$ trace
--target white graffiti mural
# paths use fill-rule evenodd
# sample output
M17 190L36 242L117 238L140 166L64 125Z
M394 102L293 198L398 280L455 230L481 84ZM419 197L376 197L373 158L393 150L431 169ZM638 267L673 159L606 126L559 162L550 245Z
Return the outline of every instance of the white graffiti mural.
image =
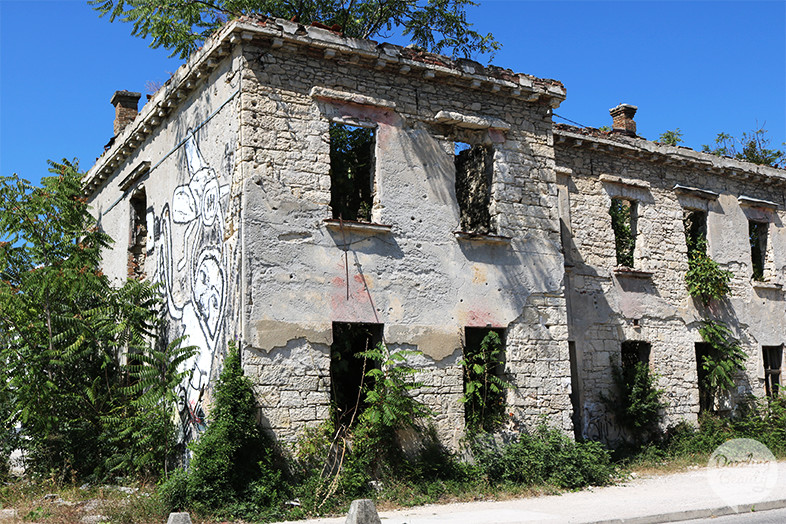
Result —
M185 344L197 346L199 351L187 364L191 372L189 381L182 385L180 410L182 439L187 442L204 428L204 415L201 408L201 400L210 379L214 354L221 346L226 306L227 268L227 254L224 250L224 213L221 207L229 192L229 185L220 183L216 171L205 162L199 149L194 134L190 133L184 144L188 182L175 188L170 202L164 205L159 216L155 217L154 239L157 256L154 281L160 282L169 318L181 330L177 335L186 337Z

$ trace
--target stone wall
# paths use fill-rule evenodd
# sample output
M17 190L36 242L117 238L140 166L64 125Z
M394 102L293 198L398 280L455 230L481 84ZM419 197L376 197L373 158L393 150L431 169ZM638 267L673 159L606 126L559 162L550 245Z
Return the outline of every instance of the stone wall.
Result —
M382 323L385 342L392 348L420 349L424 356L416 361L425 385L418 394L434 411L437 430L445 441L455 445L463 432L462 373L459 364L465 326L507 328L507 374L517 388L508 393L512 420L524 427L536 424L543 415L560 428L571 432L570 414L565 414L570 387L558 222L549 106L505 93L495 94L461 85L450 78L402 72L401 66L380 67L378 62L349 49L328 60L324 51L293 44L274 47L273 42L261 37L245 44L241 112L241 157L244 182L244 343L249 371L260 392L271 392L262 403L262 417L279 438L294 439L305 423L315 424L325 419L329 394L328 349L332 341L332 322ZM330 121L375 128L373 223L381 226L330 223ZM455 142L487 146L493 153L489 212L496 235L458 238L454 233L461 230L454 157ZM289 404L305 370L320 377L314 390L300 391L297 406ZM280 358L282 351L298 357Z
M620 438L619 431L608 417L601 396L611 393L611 363L620 364L620 344L627 339L651 342L650 366L656 374L666 402L663 425L671 425L682 419L695 422L699 411L697 366L694 343L702 341L698 329L703 318L727 321L749 355L746 371L737 377L736 399L752 394L764 395L761 345L779 345L786 341L784 326L783 291L786 244L782 225L784 186L776 180L765 184L713 166L714 157L691 152L694 162L674 162L666 148L640 139L619 138L615 140L589 137L570 132L559 132L554 154L569 205L562 210L563 218L570 226L562 230L568 265L566 273L570 339L577 345L583 435L613 442ZM731 297L706 307L689 296L684 279L688 266L683 220L686 209L707 211L708 253L724 268L734 271ZM616 269L614 239L609 212L612 197L636 201L636 240L633 272ZM757 217L770 223L767 259L767 284L752 283L747 219ZM776 202L778 209L745 204L745 197Z
M104 256L105 272L119 281L130 274L160 282L173 337L182 334L201 349L181 393L184 434L198 432L227 341L238 339L245 369L254 383L262 424L280 439L293 442L306 426L319 424L330 416L332 323L377 324L388 347L421 351L412 361L424 386L416 394L433 409L436 430L446 444L456 445L464 430L462 358L466 328L505 329L508 427L526 430L541 422L613 443L621 438L601 399L611 386L611 362L619 363L624 340L651 343L650 363L666 396L665 425L684 419L695 422L699 407L695 350L700 320L713 317L731 325L750 356L734 397L763 393L762 346L781 345L786 337L783 290L786 249L783 172L624 136L553 126L550 113L566 96L560 84L465 60L456 61L410 49L342 37L326 30L285 21L245 19L229 23L207 42L131 120L88 174L84 185L101 225L118 243ZM371 222L337 221L331 208L331 122L374 129ZM710 256L734 273L731 298L706 308L688 296L683 277L688 268L683 219L686 208L706 211ZM617 269L609 209L613 197L634 201L636 240L633 269ZM466 199L456 182L456 153L459 142L484 152L482 195ZM767 223L764 282L752 282L748 222ZM488 205L479 231L464 231L460 201ZM624 127L632 135L636 123Z

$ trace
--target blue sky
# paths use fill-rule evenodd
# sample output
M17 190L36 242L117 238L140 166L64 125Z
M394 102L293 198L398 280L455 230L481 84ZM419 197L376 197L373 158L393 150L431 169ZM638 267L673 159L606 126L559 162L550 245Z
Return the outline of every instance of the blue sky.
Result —
M786 141L786 1L747 1L637 2L483 0L468 14L479 32L492 32L503 45L492 63L520 72L561 80L567 88L569 98L554 113L583 124L597 127L611 124L608 109L622 102L637 105L638 134L654 140L665 130L681 128L686 145L697 149L723 131L736 135L765 123L774 147ZM101 19L83 0L29 1L0 0L0 175L16 173L35 182L46 173L46 159L78 158L83 171L91 166L112 134L113 109L109 101L115 90L122 89L146 93L148 83L163 82L181 63L162 49L150 49L145 41L130 35L131 25Z

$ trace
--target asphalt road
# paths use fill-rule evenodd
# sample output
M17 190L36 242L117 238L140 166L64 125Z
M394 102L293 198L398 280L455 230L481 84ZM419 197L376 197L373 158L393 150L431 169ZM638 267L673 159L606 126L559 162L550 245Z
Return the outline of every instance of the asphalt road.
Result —
M682 521L686 524L779 524L786 523L786 508L766 511L746 513L744 514L686 521Z

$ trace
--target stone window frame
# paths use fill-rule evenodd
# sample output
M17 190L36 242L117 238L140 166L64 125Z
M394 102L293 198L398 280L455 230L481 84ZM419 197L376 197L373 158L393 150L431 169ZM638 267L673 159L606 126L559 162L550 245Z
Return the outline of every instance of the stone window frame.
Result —
M611 258L614 262L611 272L618 276L648 279L653 276L654 272L641 267L640 257L641 245L641 235L637 234L640 229L639 222L644 213L642 211L645 205L653 203L650 191L651 187L648 182L636 179L631 179L613 175L601 174L599 179L603 185L607 197L606 206L607 211L611 208L612 200L617 199L625 200L635 204L635 215L631 217L634 230L635 242L633 253L633 268L616 264L616 237L612 234ZM611 217L609 213L609 227L611 230Z
M442 135L452 142L453 157L455 161L455 144L464 143L473 147L483 145L492 147L492 174L489 186L489 210L492 211L496 201L494 187L498 174L495 157L498 150L497 143L504 143L506 134L513 127L504 120L494 117L469 114L447 110L440 110L434 117L424 121L434 126L440 130ZM498 218L499 214L490 216L490 225L493 233L472 232L459 229L453 231L454 237L459 241L503 246L511 243L512 237L499 234L500 226ZM460 206L457 197L456 202Z
M373 116L379 111L396 111L396 102L384 99L325 87L315 86L310 91L310 97L319 102L319 111L328 123L327 141L330 145L329 132L329 123L334 123L371 129L375 129L374 146L372 151L373 163L373 168L371 172L373 200L371 212L371 220L367 222L353 221L343 219L327 218L323 221L327 228L339 230L345 230L369 235L389 233L393 226L379 222L379 214L382 208L378 199L379 167L378 163L379 153L378 149L379 145L378 137L379 121ZM341 106L346 104L357 109L354 116L339 110Z
M148 206L149 206L145 185L140 183L134 188L129 197L128 203L129 209L129 229L127 253L127 278L141 281L146 280L146 260L148 252L149 232L147 221Z
M749 241L749 255L750 269L749 273L751 282L754 287L769 287L774 286L781 287L774 282L777 273L775 266L773 241L774 235L773 226L776 222L776 212L779 207L777 203L742 195L738 197L738 202L747 220L748 230L746 237ZM762 270L761 278L756 278L754 271L753 248L751 240L753 224L765 225L766 231L760 237L760 242L764 244L760 255Z
M371 167L369 175L371 190L371 199L370 220L366 221L362 220L351 220L336 218L327 219L343 223L379 225L378 216L380 208L378 197L378 164L377 160L378 156L378 123L370 121L356 119L348 117L333 117L329 119L329 129L331 124L335 124L373 130L373 146L371 152ZM333 187L331 182L331 200ZM329 135L328 136L328 143L331 143ZM333 211L331 207L331 215Z
M710 236L711 230L709 226L710 218L710 204L717 201L719 197L719 193L701 188L675 184L673 190L677 197L683 211L683 217L682 224L684 228L686 218L689 213L698 212L704 213L705 217L704 230L704 235L706 254L711 257L711 250L712 240ZM684 235L686 242L686 249L690 249L687 245L688 232L684 230ZM690 255L686 250L686 256Z

